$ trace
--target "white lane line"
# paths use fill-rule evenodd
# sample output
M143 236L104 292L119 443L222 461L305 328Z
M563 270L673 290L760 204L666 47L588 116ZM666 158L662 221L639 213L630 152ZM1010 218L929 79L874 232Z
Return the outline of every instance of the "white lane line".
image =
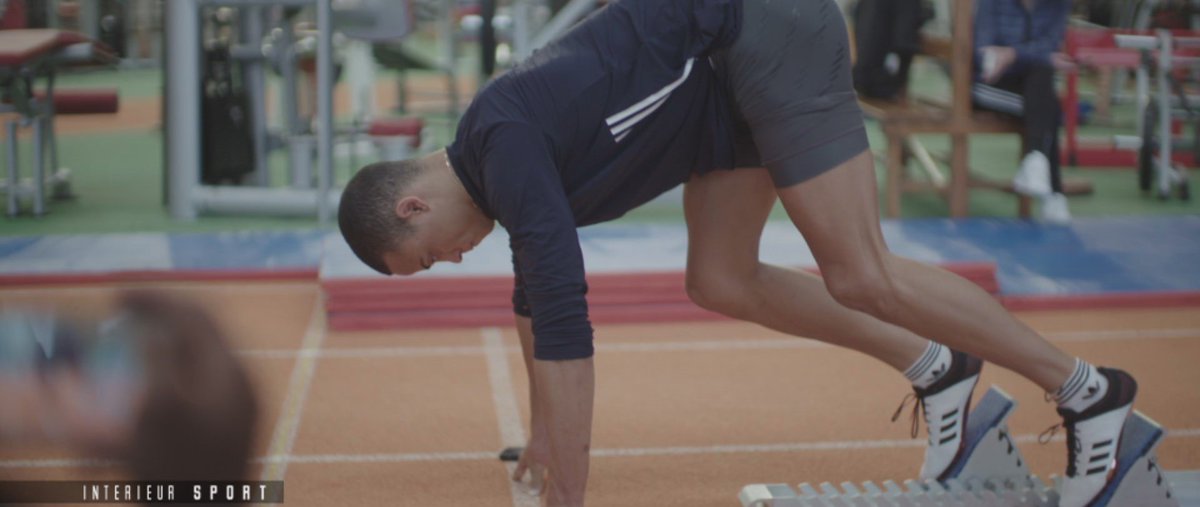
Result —
M513 390L508 358L508 347L504 346L501 331L496 328L483 328L481 332L486 354L489 377L502 442L503 446L516 446L523 445L525 438L524 431L520 416L515 394Z
M290 456L296 439L303 411L311 386L317 364L318 354L307 354L298 357L292 371L286 397L276 424L268 451L269 456ZM315 302L312 315L302 343L302 349L319 352L327 333L326 313L322 298L318 297ZM283 480L288 466L288 460L268 463L262 472L262 480Z
M488 372L501 440L502 447L522 446L526 440L512 383L508 358L508 348L504 346L502 334L498 328L490 327L481 329L483 345L486 355ZM538 507L540 503L537 498L526 493L522 490L519 483L509 480L515 468L515 463L505 463L506 479L509 485L514 507ZM493 453L492 459L497 459Z
M418 357L472 356L485 355L485 348L478 346L452 346L412 347L400 346L396 347L358 347L354 348L296 349L249 349L238 351L239 356L267 359L284 359L296 357L314 356L327 359L346 358Z
M28 469L51 468L101 468L119 465L117 461L98 459L14 459L12 460L0 460L0 469Z
M592 457L643 457L720 454L804 452L823 451L871 450L901 448L923 448L927 444L923 439L895 439L893 440L861 440L749 445L725 445L682 447L630 448L598 449L591 452ZM1200 437L1200 428L1184 430L1169 430L1167 439ZM1032 443L1038 441L1039 435L1027 434L1013 437L1017 443ZM1059 435L1049 439L1055 442L1064 441L1066 436Z
M823 348L833 346L811 339L795 338L743 339L732 338L724 340L714 340L646 343L596 343L595 348L602 352L718 351L741 350L777 350ZM428 357L484 355L486 351L485 347L473 346L453 346L431 347L397 346L385 347L327 349L246 349L237 352L241 356L270 359L284 359L300 356L316 355L323 358ZM1129 340L1175 339L1200 339L1200 328L1175 328L1171 329L1143 329L1108 331L1073 331L1046 333L1046 337L1053 342L1067 342L1078 343ZM500 346L507 353L521 353L519 346Z
M774 444L755 444L593 449L590 455L594 457L647 457L687 455L781 453L890 449L899 448L922 448L926 441L919 439L882 439L788 443ZM496 460L498 455L493 451L473 452L364 454L274 455L253 460L253 462L271 464L284 463L333 464L468 461ZM112 466L115 462L89 459L47 459L43 460L12 460L0 461L0 468L30 468L97 467ZM1168 428L1166 441L1200 437L1200 428L1176 429ZM1026 444L1038 442L1038 434L1023 434L1011 436L1017 443ZM1050 440L1058 442L1065 440L1065 436L1059 435Z
M394 454L331 454L279 456L259 458L253 461L260 463L275 463L282 462L306 464L361 463L433 462L470 461L492 460L497 459L497 452L449 452L447 453L416 453Z
M1169 328L1165 329L1151 329L1076 331L1069 331L1046 333L1045 336L1052 341L1063 342L1095 342L1120 340L1200 338L1200 328Z

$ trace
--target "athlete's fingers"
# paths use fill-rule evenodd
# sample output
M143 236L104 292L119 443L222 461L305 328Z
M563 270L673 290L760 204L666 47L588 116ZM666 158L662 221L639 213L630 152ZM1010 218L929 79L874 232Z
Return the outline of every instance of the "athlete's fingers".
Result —
M544 489L546 470L545 466L533 461L529 458L529 454L523 454L513 472L512 477L513 481L519 483L523 492L532 496L540 496ZM524 479L527 471L530 477L528 483Z
M525 473L528 468L527 461L527 455L522 455L519 459L517 464L512 473L511 479L516 482L521 482Z
M535 464L530 467L530 480L527 484L522 482L522 488L524 492L532 496L540 496L544 490L546 470L545 467L539 464Z

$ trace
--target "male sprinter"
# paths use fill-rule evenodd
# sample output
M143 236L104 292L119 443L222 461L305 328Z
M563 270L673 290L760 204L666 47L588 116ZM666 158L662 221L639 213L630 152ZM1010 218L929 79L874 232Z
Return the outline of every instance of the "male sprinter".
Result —
M549 466L548 505L582 506L588 474L594 386L592 331L585 296L584 268L576 228L613 219L685 181L684 207L689 231L687 281L689 296L702 307L791 334L813 338L868 353L904 373L920 398L930 437L921 477L939 478L959 451L969 402L983 359L1020 373L1054 395L1073 443L1061 506L1083 506L1104 487L1137 385L1127 373L1096 367L1065 354L1007 313L989 294L953 274L891 255L879 228L875 174L862 119L851 84L847 32L835 0L615 0L482 90L463 116L454 142L446 149L417 160L378 163L365 168L346 186L338 221L346 241L362 261L383 274L412 274L441 261L458 262L499 222L510 234L515 276L514 309L531 381L532 432L522 464ZM764 223L776 197L809 244L825 278L759 262L757 249Z

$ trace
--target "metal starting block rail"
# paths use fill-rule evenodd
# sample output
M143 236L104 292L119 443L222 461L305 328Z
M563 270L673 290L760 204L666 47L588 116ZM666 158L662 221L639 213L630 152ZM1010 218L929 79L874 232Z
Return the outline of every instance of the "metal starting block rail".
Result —
M943 481L885 481L881 484L844 482L837 486L826 482L816 486L804 482L795 489L785 484L756 484L745 486L738 497L744 507L999 507L1057 507L1061 479L1052 475L1048 482L1031 475L1027 465L1009 434L1006 422L1016 406L1015 400L998 388L993 386L972 410L965 435L967 450L961 458L951 465L950 479ZM1114 478L1089 507L1200 507L1200 473L1164 473L1157 465L1155 450L1165 434L1161 426L1135 410L1123 430Z

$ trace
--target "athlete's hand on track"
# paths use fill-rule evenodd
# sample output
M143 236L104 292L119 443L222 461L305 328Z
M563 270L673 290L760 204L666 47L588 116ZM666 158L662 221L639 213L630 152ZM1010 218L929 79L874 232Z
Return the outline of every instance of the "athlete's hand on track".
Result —
M545 491L547 467L549 460L549 443L547 437L533 436L522 452L518 463L513 472L512 480L519 483L524 491L533 496L539 496ZM530 477L528 481L523 480L527 472Z

